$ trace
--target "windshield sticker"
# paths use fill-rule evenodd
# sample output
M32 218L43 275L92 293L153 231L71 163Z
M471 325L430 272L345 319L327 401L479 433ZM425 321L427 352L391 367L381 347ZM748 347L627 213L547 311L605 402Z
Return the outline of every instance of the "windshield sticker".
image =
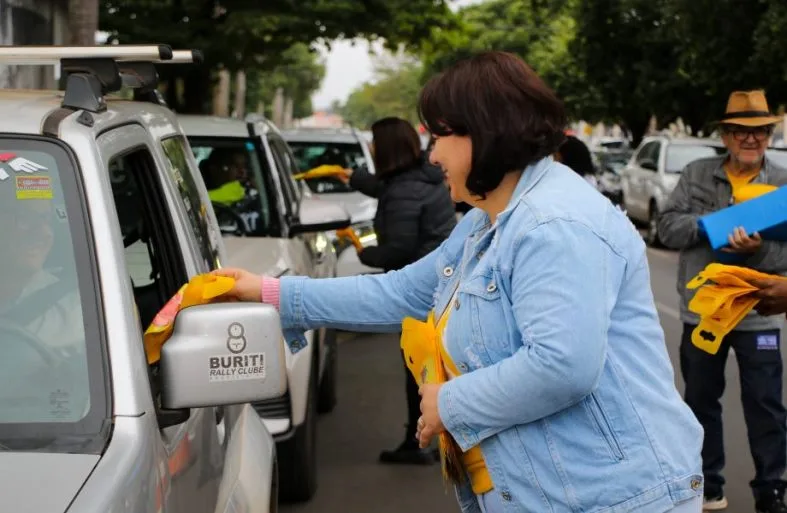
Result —
M16 196L18 200L41 199L53 199L53 193L49 176L15 176L16 186Z
M24 172L30 174L48 170L45 166L36 163L32 161L18 156L11 152L2 152L0 155L0 163L4 164L0 168L0 181L7 180L10 176L4 167L7 166L16 173Z

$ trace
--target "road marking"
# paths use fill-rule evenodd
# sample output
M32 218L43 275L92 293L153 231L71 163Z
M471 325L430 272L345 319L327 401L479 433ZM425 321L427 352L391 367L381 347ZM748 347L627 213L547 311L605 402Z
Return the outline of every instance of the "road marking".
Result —
M657 310L664 314L677 320L680 320L680 311L669 306L661 302L656 301Z

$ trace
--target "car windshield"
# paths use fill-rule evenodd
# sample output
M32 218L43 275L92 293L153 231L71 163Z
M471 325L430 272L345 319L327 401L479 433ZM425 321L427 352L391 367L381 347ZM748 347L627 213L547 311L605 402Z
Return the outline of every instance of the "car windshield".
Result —
M368 170L366 160L361 145L357 143L311 142L293 141L289 140L288 144L293 151L300 171L304 172L322 165L338 165L345 168L360 169ZM312 192L320 194L325 193L332 193L353 192L352 188L335 178L331 177L324 177L307 180L306 182Z
M708 145L678 144L670 144L667 150L665 168L667 173L681 173L685 167L692 162L699 159L717 156L725 152L725 148Z
M0 450L99 453L105 444L109 413L100 324L85 221L75 170L65 150L52 142L0 137L0 238L5 242L0 247L0 335L4 352L0 362Z
M216 137L188 137L189 141L222 231L231 232L228 228L242 222L246 227L244 231L247 235L268 236L275 233L275 197L271 193L269 168L260 157L261 153L256 139L248 138Z

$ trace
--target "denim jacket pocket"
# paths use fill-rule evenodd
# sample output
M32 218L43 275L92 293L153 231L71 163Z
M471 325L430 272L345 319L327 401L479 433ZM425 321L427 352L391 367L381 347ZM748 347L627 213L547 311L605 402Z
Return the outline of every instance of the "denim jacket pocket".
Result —
M508 307L502 299L498 275L490 269L482 273L474 275L460 286L458 301L459 309L466 308L467 319L471 322L469 328L472 335L472 341L478 351L482 350L486 352L491 363L511 355L511 347L509 337L510 333L507 320L510 316L505 315L504 309Z
M592 393L585 398L585 404L592 421L599 432L606 442L611 454L616 460L621 461L625 459L625 455L617 438L613 430L601 404L595 393Z

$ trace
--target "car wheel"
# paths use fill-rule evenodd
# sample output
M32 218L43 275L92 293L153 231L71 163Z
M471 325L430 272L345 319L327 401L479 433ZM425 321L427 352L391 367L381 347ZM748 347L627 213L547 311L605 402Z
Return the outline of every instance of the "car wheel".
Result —
M646 241L649 246L654 247L661 247L661 243L658 234L658 224L659 212L658 207L654 201L652 201L649 210L649 217L646 235Z
M337 332L333 330L326 330L325 335L325 342L324 346L327 352L325 366L319 390L317 405L317 411L321 414L329 413L333 411L337 403L338 356Z
M317 489L317 461L316 457L317 419L317 411L316 407L317 397L318 370L315 353L315 360L312 365L312 371L309 383L309 391L304 422L296 430L293 436L289 439L280 443L277 449L278 454L280 485L280 496L283 502L292 503L306 502L312 499Z

